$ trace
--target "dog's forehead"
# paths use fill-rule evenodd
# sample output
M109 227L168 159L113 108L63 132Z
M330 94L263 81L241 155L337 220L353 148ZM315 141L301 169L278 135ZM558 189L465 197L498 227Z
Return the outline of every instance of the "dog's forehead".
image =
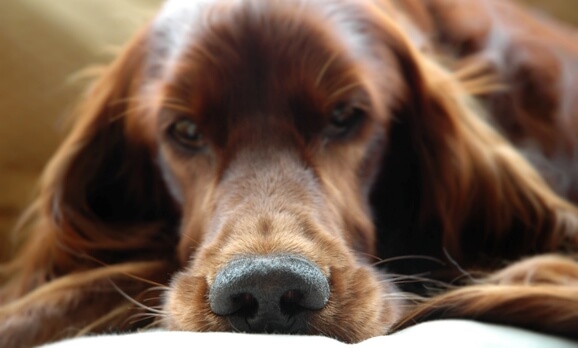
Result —
M232 131L258 123L267 124L267 128L282 127L287 133L293 124L305 138L312 139L322 128L334 108L347 103L356 104L368 108L380 104L379 116L383 117L389 96L383 96L381 82L370 78L378 72L383 75L385 63L376 52L377 38L371 34L368 5L371 0L171 0L164 7L152 25L149 37L147 76L161 92L162 99L183 105L206 135L219 145L228 143Z
M358 57L367 57L368 39L365 28L360 27L359 11L365 1L359 0L169 0L164 5L152 24L152 29L149 42L150 47L147 65L150 77L162 77L174 70L174 65L193 41L201 36L216 23L233 18L235 13L254 14L256 19L262 20L274 15L282 16L284 11L292 13L292 18L297 24L300 19L304 22L307 17L311 21L322 21L332 26L331 30L339 37L341 42L347 46L347 51Z

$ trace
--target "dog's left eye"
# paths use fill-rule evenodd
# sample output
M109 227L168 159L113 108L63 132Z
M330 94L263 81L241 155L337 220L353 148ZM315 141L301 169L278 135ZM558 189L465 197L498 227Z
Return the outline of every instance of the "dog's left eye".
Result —
M170 128L169 132L173 139L177 141L181 145L189 149L195 150L200 148L205 145L205 141L202 135L199 131L197 126L194 122L187 118L182 118L175 122Z
M357 106L349 104L340 104L332 110L331 114L330 123L326 132L327 136L333 138L342 138L350 134L363 118L365 115L365 110Z

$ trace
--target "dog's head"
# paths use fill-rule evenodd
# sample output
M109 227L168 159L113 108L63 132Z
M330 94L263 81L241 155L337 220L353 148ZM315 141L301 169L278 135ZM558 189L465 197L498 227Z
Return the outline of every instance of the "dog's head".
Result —
M474 114L458 81L418 50L401 17L383 1L287 0L187 1L169 0L155 20L142 31L94 88L76 128L54 160L45 180L46 207L64 231L59 243L112 263L147 258L176 258L183 268L172 280L166 297L167 325L170 329L200 331L243 331L321 334L352 342L385 333L404 308L396 299L394 285L370 267L379 251L389 255L413 253L441 256L442 244L455 259L465 262L477 259L472 249L513 254L533 243L551 221L537 218L526 206L538 207L547 198L557 202L536 174L493 130ZM507 250L499 249L506 231L534 224L542 223ZM461 235L468 228L478 234ZM498 211L488 222L485 218Z
M381 282L365 264L375 252L375 238L368 197L384 146L384 130L390 119L387 112L400 97L403 88L393 55L380 47L378 38L363 35L363 30L376 30L360 17L368 12L356 3L264 1L231 2L169 3L152 26L149 41L153 51L163 52L153 62L163 61L145 94L159 99L150 118L155 124L154 143L158 144L157 158L173 196L179 203L183 215L179 256L189 266L174 279L167 303L170 314L169 327L182 330L225 330L316 333L354 340L382 333L398 314L382 296L393 291L387 282ZM173 35L180 44L166 43L165 37ZM354 325L334 324L347 322L354 312Z

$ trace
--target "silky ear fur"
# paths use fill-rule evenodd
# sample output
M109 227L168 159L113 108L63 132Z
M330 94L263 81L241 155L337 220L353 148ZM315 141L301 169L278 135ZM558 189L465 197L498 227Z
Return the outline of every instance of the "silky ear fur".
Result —
M26 243L16 259L2 267L5 286L0 292L0 298L18 297L55 278L75 272L113 264L164 259L172 261L177 241L178 211L164 186L160 172L154 163L155 149L147 144L142 127L146 111L136 103L143 82L147 27L145 28L106 70L89 91L75 114L73 129L50 161L42 177L37 197L28 214Z
M393 122L389 127L387 148L395 151L386 152L380 174L371 197L379 233L380 256L385 259L400 256L417 256L415 258L387 263L389 267L409 273L427 271L438 268L471 268L489 270L501 267L509 260L515 260L525 255L563 250L576 250L578 246L578 210L555 193L525 158L500 134L490 125L469 89L484 90L464 78L464 74L446 69L411 42L396 23L383 16L379 24L383 40L396 57L406 85L405 97L392 112ZM419 260L419 257L435 257L438 261Z
M471 280L471 285L452 290L424 301L405 314L404 318L397 323L391 331L397 331L424 321L440 319L470 319L497 324L508 325L576 340L578 336L576 329L578 322L578 262L570 257L546 254L527 258L486 276Z

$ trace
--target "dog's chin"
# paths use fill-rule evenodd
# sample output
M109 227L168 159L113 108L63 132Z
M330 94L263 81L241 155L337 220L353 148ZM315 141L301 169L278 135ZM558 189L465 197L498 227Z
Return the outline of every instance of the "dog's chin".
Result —
M211 332L238 332L313 335L321 335L331 337L347 343L352 343L385 334L394 322L399 319L403 305L396 294L397 290L392 283L380 277L370 266L353 263L329 265L315 265L304 256L283 254L236 257L217 268L217 272L207 272L208 267L196 266L211 264L210 260L197 259L186 269L175 276L166 294L164 307L165 317L164 325L166 329L177 331ZM229 295L230 302L215 304L224 291ZM252 293L246 287L256 282L259 289ZM232 303L242 298L252 305ZM286 279L290 284L279 285L276 279ZM271 293L278 293L273 301L266 297ZM290 291L278 290L285 285ZM328 270L327 278L322 270ZM248 279L239 279L248 274ZM280 314L275 314L278 309Z

